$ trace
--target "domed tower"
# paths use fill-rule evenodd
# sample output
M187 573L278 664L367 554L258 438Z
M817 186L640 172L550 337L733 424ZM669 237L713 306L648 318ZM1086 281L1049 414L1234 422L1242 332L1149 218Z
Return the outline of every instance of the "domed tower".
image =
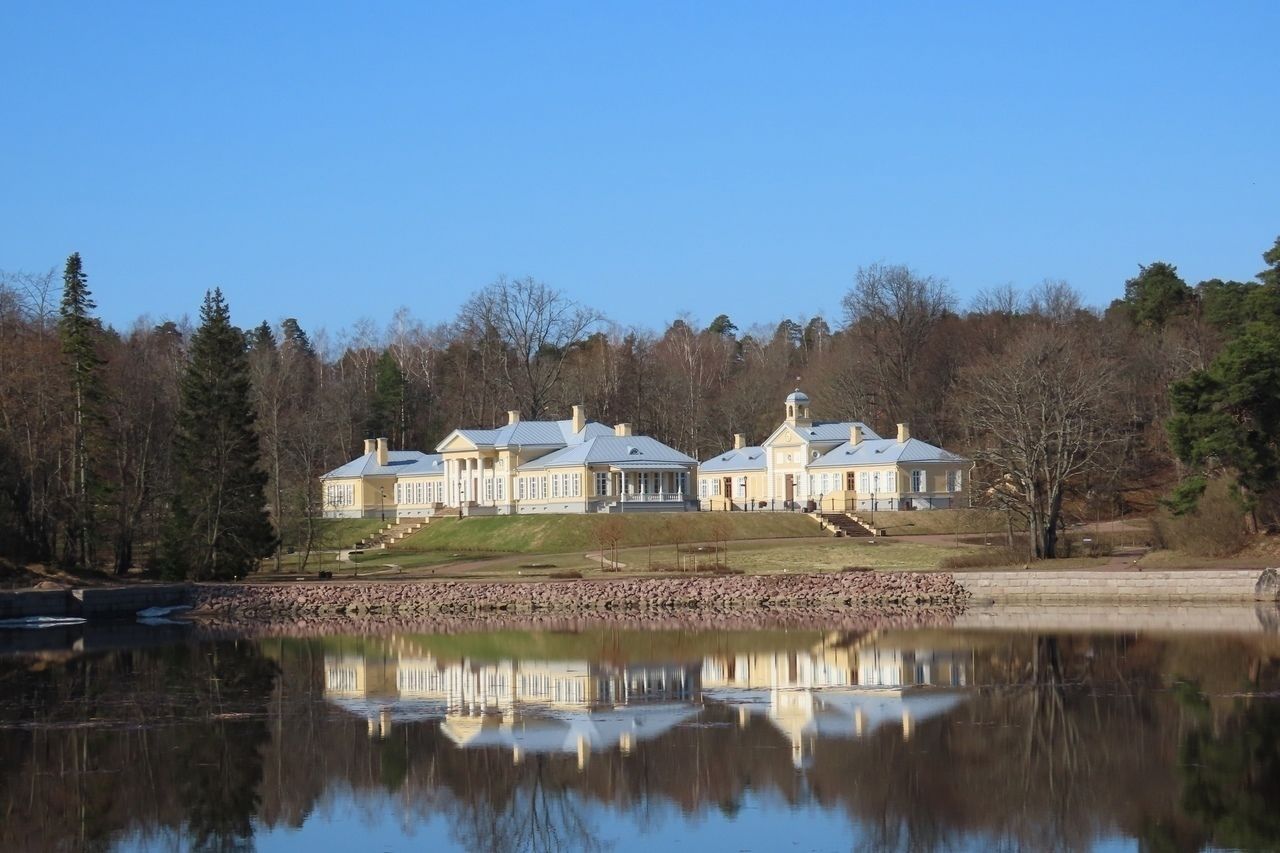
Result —
M810 413L810 402L809 397L797 388L785 400L786 424L795 427L807 427L812 425Z

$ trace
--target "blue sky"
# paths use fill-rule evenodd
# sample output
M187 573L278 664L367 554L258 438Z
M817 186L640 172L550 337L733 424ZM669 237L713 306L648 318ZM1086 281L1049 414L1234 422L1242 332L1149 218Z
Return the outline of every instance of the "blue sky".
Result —
M948 279L963 299L988 285L1065 278L1099 305L1117 296L1139 263L1168 259L1192 282L1208 277L1252 278L1280 230L1279 3L862 4L836 3L330 4L7 3L1 9L0 270L45 270L80 250L102 314L110 323L195 312L205 288L221 285L240 324L296 315L307 329L346 327L362 316L384 323L400 304L428 323L448 320L464 296L501 274L535 276L625 323L659 327L683 310L704 321L724 311L741 324L824 313L832 319L858 265L897 262Z

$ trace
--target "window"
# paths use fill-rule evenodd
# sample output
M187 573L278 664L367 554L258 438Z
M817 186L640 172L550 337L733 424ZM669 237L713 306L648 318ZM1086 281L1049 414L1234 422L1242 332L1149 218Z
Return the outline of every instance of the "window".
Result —
M707 497L708 493L708 481L705 479L699 479L699 496L703 498Z
M608 472L597 472L595 475L595 493L600 496L608 495L609 477Z
M581 484L582 474L572 474L573 497L581 497Z
M551 479L552 483L552 497L560 497L560 475L552 475Z
M743 476L737 478L736 488L737 486L737 497L743 499L747 498L746 497L747 477Z
M415 502L420 504L425 502L425 484L420 482L415 484L415 490L416 500Z
M496 481L496 495L499 502L505 500L505 478L501 478Z
M871 489L872 493L881 491L881 475L878 471L872 473L872 482Z
M962 478L960 470L952 470L947 472L947 490L950 492L957 492L961 491L962 483Z
M677 476L677 483L678 491L683 495L688 493L688 479L689 475L688 472L680 472Z
M491 502L494 500L494 482L492 478L487 478L485 481L485 500Z
M539 498L546 499L548 495L547 480L546 476L539 478Z
M917 493L925 491L925 472L922 470L913 470L911 473L911 491Z
M712 493L714 497L720 495L721 483L720 479L717 478L712 481Z
M870 490L870 477L868 472L859 472L859 491L863 493L868 493Z
M519 500L524 500L526 496L526 478L520 477L522 478L517 478L517 496Z

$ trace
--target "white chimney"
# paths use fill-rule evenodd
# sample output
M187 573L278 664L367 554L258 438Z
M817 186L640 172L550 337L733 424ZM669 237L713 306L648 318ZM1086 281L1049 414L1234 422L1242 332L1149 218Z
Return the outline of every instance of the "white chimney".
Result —
M632 427L630 423L620 423L615 425L614 430L615 436L622 437L628 437L632 435Z
M861 424L856 423L851 426L850 433L850 443L853 447L857 447L862 442L863 438L862 428Z
M574 405L572 408L572 428L574 433L580 433L585 428L586 422L586 417L585 406L581 405Z
M376 450L377 464L381 466L386 466L389 460L388 439L384 437L381 437L376 440Z
M746 436L742 433L734 433L734 449L739 450L746 447Z
M366 438L364 441L364 455L375 453L376 449L376 440L371 438Z
M520 412L517 410L510 410L507 412L508 420L508 424L511 425L517 424L520 420Z
M911 438L909 427L906 423L897 423L897 441L900 443L904 443Z

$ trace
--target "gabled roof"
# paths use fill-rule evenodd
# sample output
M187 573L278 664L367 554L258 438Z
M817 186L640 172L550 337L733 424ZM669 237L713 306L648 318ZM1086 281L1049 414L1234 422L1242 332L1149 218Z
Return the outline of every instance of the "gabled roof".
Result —
M913 438L901 443L893 439L878 439L865 439L855 447L846 441L809 464L809 468L840 467L889 463L938 462L959 463L968 462L965 458L923 441Z
M511 447L564 447L579 444L594 437L614 434L613 428L596 422L588 422L581 432L574 432L572 419L555 421L521 421L494 429L456 429L437 445L437 450L441 450L455 435L465 438L478 448L489 449L501 449Z
M664 464L697 465L696 460L648 436L615 436L611 430L608 435L600 435L575 445L558 450L521 465L519 471L525 471L577 465L623 464L629 467L643 467L647 464Z
M783 430L790 430L809 443L830 443L847 441L850 435L851 429L855 424L861 427L864 438L879 438L878 434L863 422L817 422L807 426L794 425L784 422L765 440L764 445L771 445Z
M766 454L764 448L759 446L752 446L738 449L733 449L699 463L699 471L708 473L746 471L766 471Z
M376 452L363 455L323 475L320 479L374 476L443 475L443 460L439 454L427 454L417 451L388 451L388 464L378 465Z

